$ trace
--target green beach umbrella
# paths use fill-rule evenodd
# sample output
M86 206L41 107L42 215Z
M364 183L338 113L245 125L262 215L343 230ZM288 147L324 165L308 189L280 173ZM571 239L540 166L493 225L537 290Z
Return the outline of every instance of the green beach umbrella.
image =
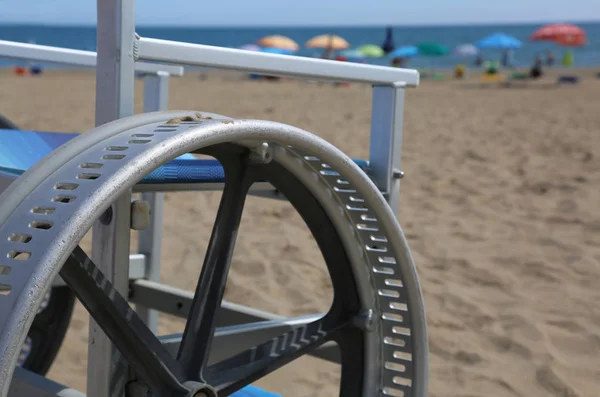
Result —
M448 48L441 44L434 42L425 42L417 45L418 50L421 55L430 56L446 56L449 52Z
M384 52L382 48L377 45L369 44L365 45L363 45L359 47L358 46L357 52L358 50L363 56L368 57L375 58L384 56Z

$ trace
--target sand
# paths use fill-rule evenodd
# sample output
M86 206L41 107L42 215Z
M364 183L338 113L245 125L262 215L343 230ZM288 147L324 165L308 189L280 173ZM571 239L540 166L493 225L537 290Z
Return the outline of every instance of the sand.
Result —
M499 88L452 82L426 82L407 94L406 111L400 217L421 276L429 324L431 357L430 392L431 397L493 397L524 396L597 397L600 377L600 178L600 80L593 79L591 72L582 72L586 78L580 86L555 88L551 79L527 87ZM269 119L288 123L320 135L354 157L367 156L370 115L370 89L366 86L337 87L292 81L276 82L247 81L236 75L209 75L206 81L193 74L171 82L170 109L203 110L243 118ZM287 203L253 198L247 204L227 292L228 300L286 315L313 313L325 310L332 297L320 254L305 227ZM0 72L0 111L25 129L79 132L93 127L94 77L88 72L52 72L36 78L17 78L6 71ZM168 283L193 290L220 195L216 193L167 194L162 279ZM305 358L258 383L285 396L304 397L337 395L338 366ZM51 378L84 390L87 331L87 314L78 305L68 336L50 373ZM182 331L182 322L162 315L161 333ZM137 87L136 111L141 111L141 86Z

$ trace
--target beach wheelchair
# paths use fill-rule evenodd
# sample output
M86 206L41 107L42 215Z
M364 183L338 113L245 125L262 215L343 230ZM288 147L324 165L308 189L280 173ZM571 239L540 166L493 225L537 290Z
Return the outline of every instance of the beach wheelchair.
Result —
M53 361L69 323L75 296L91 315L87 397L141 396L218 397L243 393L260 396L261 391L250 384L307 353L341 365L340 396L426 396L428 372L427 332L422 295L413 259L396 218L399 191L401 135L405 88L419 84L416 71L244 51L143 38L134 33L132 0L98 1L98 44L96 108L97 128L80 135L1 129L0 135L0 396L84 396L80 392L48 380L43 376ZM141 61L240 70L246 72L311 79L373 84L373 115L369 161L353 160L321 138L294 127L270 121L233 119L222 115L193 111L161 111L132 116L134 64ZM335 293L329 312L287 319L223 301L226 280L246 197L253 194L287 199L306 223L324 257ZM162 191L222 190L222 196L195 293L181 291L156 281L161 259L153 252L161 239ZM183 334L156 335L156 310L188 319ZM139 230L147 250L130 255L130 230ZM91 256L78 245L90 228L93 232ZM141 201L131 199L136 192L143 192Z

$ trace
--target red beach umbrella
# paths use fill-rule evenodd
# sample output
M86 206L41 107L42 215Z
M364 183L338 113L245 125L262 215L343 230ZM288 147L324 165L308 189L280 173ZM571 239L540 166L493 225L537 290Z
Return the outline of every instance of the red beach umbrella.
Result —
M568 24L551 24L542 27L536 31L530 36L530 40L541 41L551 41L563 46L578 47L586 44L587 42L585 31L576 25Z

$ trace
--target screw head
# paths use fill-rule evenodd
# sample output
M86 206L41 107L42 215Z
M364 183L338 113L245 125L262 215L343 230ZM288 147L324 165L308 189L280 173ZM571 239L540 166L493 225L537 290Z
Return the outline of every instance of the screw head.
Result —
M359 328L368 332L376 331L375 315L372 309L365 309L367 310L362 310L359 314L354 317L352 321L355 326Z
M395 179L402 179L404 176L404 172L400 170L396 169L394 169L392 173L392 177Z

